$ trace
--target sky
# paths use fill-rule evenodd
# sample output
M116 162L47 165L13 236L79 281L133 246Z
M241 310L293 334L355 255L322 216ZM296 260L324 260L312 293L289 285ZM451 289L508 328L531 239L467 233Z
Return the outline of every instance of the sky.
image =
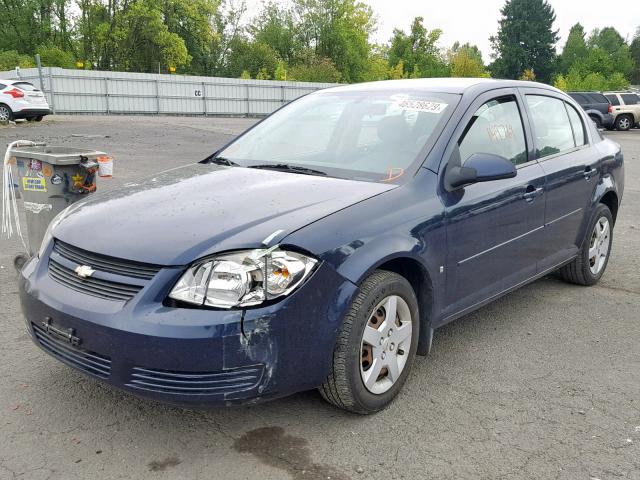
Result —
M386 43L390 38L394 28L400 28L408 32L411 23L416 16L424 16L424 24L429 30L440 28L443 32L439 47L448 48L457 40L462 44L468 42L476 45L480 48L485 62L489 63L491 51L489 37L497 32L501 8L506 0L451 0L447 1L421 0L360 0L369 5L377 16L378 29L374 34L372 40L378 43ZM561 38L557 45L558 53L562 49L571 26L579 21L589 33L594 28L614 26L622 35L630 40L640 23L640 0L556 0L549 0L556 13L555 27ZM247 0L248 14L251 16L259 11L262 0Z

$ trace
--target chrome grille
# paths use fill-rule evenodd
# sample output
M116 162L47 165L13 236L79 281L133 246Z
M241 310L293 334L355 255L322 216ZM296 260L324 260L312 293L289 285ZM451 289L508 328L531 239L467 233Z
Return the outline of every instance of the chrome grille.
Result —
M91 277L87 278L81 278L72 270L51 259L50 258L48 271L49 275L55 280L71 289L90 295L110 300L125 301L130 299L138 293L143 287L138 285L132 285L108 281Z
M33 332L39 344L45 351L64 363L70 366L83 371L88 374L102 378L109 378L111 367L111 360L107 357L78 347L74 347L53 337L45 332L43 328L33 323L32 324Z
M244 367L216 372L199 373L193 372L183 372L156 370L139 367L133 367L131 378L127 386L138 389L169 394L192 395L204 395L227 394L255 388L263 376L264 365L254 365L252 366Z
M161 268L160 266L120 259L98 254L75 247L59 240L55 240L53 251L67 259L81 265L87 265L96 270L136 278L146 279L148 280L154 277Z

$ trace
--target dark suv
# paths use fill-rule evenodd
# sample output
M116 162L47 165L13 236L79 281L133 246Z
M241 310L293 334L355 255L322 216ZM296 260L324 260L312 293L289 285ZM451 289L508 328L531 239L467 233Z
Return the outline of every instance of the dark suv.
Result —
M602 93L596 92L567 92L585 111L594 122L598 128L602 128L613 129L615 117L612 114L612 106L609 100Z

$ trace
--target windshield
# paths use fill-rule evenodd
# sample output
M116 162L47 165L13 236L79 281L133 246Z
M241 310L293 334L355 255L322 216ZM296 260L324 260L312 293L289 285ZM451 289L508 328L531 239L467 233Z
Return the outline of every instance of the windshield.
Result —
M340 92L326 91L306 96L284 107L247 132L218 154L217 158L245 167L282 169L297 173L322 174L343 178L373 181L399 182L423 160L429 148L460 98L458 95L410 91L402 92Z

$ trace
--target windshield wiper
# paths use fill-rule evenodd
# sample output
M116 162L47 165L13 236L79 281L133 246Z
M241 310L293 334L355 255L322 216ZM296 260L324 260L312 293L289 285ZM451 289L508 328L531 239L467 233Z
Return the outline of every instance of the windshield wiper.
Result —
M238 164L224 157L217 156L209 156L211 157L206 158L202 161L199 163L213 163L218 165L229 166L238 166Z
M264 169L268 169L282 171L286 171L296 173L311 175L319 175L326 176L327 174L326 172L305 167L289 165L290 164L258 164L249 166L246 168Z

